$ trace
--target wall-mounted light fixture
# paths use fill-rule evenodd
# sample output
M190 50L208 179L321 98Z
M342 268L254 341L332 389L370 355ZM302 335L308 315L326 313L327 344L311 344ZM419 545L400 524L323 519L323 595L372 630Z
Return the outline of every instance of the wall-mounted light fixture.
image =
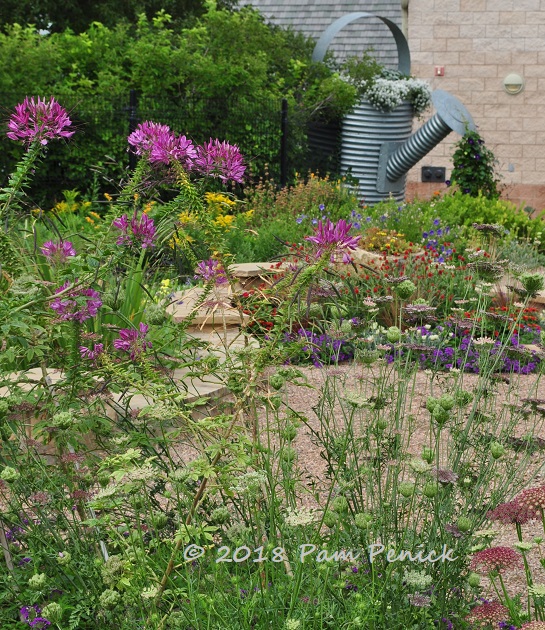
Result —
M512 73L506 76L503 82L503 86L505 90L508 94L514 95L519 93L523 90L524 86L524 80L518 73Z

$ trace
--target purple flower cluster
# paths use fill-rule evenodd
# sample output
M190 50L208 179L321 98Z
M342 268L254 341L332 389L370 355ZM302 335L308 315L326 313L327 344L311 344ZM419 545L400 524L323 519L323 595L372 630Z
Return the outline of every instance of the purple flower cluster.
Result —
M202 175L217 177L223 181L242 182L246 168L243 163L243 159L238 146L210 138L209 142L196 146L185 136L176 136L167 125L147 121L140 124L134 132L129 135L128 142L133 148L137 155L146 155L152 164L164 164L168 165L174 162L181 164L185 170L197 172Z
M144 214L138 220L135 212L129 223L126 213L113 221L111 224L122 232L116 242L119 245L126 245L141 244L142 249L153 246L153 241L155 237L156 231L153 219Z
M225 270L220 262L215 259L211 258L207 260L199 262L196 269L194 278L203 280L208 283L209 282L214 281L216 286L224 285L228 283L228 279L226 275Z
M26 97L22 103L17 105L8 123L7 137L16 141L29 145L38 140L44 146L51 140L63 138L69 138L76 132L67 130L72 124L66 110L53 97L49 101L38 99L36 100Z
M95 362L98 357L104 352L104 345L101 343L96 343L92 349L84 346L80 346L79 349L82 358Z
M441 227L441 220L437 217L433 222L433 228L422 233L422 237L424 241L424 247L440 254L436 261L443 264L449 256L450 257L453 253L452 248L448 247L444 244L439 242L438 237L443 237L449 234L450 230L450 227Z
M509 373L529 374L535 371L540 362L535 352L529 353L519 351L519 339L517 335L513 335L510 340L510 346L502 350L502 343L499 339L491 345L478 350L471 335L457 329L456 336L449 345L441 347L434 347L430 345L425 351L419 346L420 353L418 359L421 369L447 369L456 368L468 372L479 373L479 359L486 354L493 357L502 352L497 371ZM402 348L395 348L385 357L388 363L392 363L397 357L404 356L406 351ZM443 327L438 327L433 331L427 330L423 325L417 329L424 343L427 336L443 331ZM510 353L516 353L513 358Z
M355 249L362 235L353 236L349 236L349 231L353 225L342 219L334 223L328 219L325 221L319 221L314 235L305 237L306 240L317 245L316 255L317 259L325 253L330 253L331 261L334 262L336 255L342 255L342 261L345 263L350 263L351 259L347 250L355 250Z
M243 164L243 159L238 147L225 142L210 139L210 141L201 145L196 148L197 155L194 161L195 170L204 175L217 177L224 182L229 181L242 182L246 167Z
M321 367L328 364L346 361L352 359L354 355L352 347L349 343L342 339L336 339L325 333L319 334L312 331L301 328L295 333L284 333L283 344L285 344L305 342L301 349L303 356L291 356L289 362L294 363L304 362L310 360L315 367Z
M147 121L138 125L137 129L128 136L128 143L134 148L136 155L148 155L149 162L168 164L172 161L180 162L186 169L190 170L192 166L192 162L196 155L196 151L191 141L184 136L177 137L170 129L167 125L163 125L153 122Z
M41 612L41 608L36 605L30 606L24 606L20 609L20 613L21 619L27 623L30 627L39 629L43 629L49 627L52 623L45 618L40 616Z
M138 329L121 329L119 332L119 338L113 341L113 346L117 349L129 353L131 360L135 360L148 349L152 347L152 343L145 340L149 327L141 322Z
M66 293L53 299L49 306L57 313L61 320L82 322L96 316L102 304L99 293L91 288L77 288L67 291L71 284L68 280L54 293L58 294L64 292Z
M61 265L66 263L68 257L76 256L76 251L71 242L67 241L54 242L50 240L45 243L41 248L41 251L51 264L56 265Z

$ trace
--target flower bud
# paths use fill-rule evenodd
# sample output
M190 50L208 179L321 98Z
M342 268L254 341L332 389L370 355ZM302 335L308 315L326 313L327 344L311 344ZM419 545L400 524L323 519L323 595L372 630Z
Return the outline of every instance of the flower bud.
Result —
M0 479L1 479L8 483L16 481L20 477L20 473L12 467L6 466L0 473Z
M409 280L405 280L393 288L394 292L403 300L407 300L416 291L416 287L414 283Z
M537 293L543 290L545 286L545 279L542 273L532 273L526 272L521 275L519 279L523 287L527 293L530 297L534 297Z
M468 577L468 583L470 587L476 588L480 586L480 582L481 580L480 576L476 573L471 573Z
M65 566L69 564L71 560L71 555L69 552L65 551L66 552L59 552L56 559L57 559L57 563L62 566Z
M399 328L395 326L393 326L388 328L387 333L386 332L387 339L390 343L394 343L398 342L401 338L401 332Z
M338 513L345 512L347 511L349 506L348 501L345 496L337 496L333 501L331 506L331 510Z
M432 397L428 397L426 401L426 408L431 414L435 408L439 403L438 399Z
M433 482L429 482L427 483L426 483L422 491L424 496L428 498L433 498L437 496L439 490L438 485L438 484Z
M496 441L495 441L490 444L490 449L492 456L494 459L498 459L502 457L505 453L505 449L503 445L500 443Z
M285 382L285 379L279 374L273 374L269 379L269 383L272 388L276 390L280 390L283 386Z
M410 482L401 482L398 487L400 493L403 497L407 498L411 497L414 493L415 489L415 487L414 483Z
M433 450L428 447L424 447L422 453L421 458L429 464L434 460L434 454Z
M357 527L361 529L368 529L372 524L373 520L373 516L369 513L357 513L354 518L354 521Z
M455 401L454 397L448 394L443 394L439 399L439 403L443 409L447 411L451 410L454 406L455 405Z
M339 521L339 515L336 513L331 511L327 511L324 516L323 523L329 528L333 528Z
M28 585L30 589L38 591L43 589L47 582L47 577L45 573L37 574L30 577L28 581Z
M437 405L432 412L432 417L435 422L440 426L446 423L450 417L449 412L444 409L441 405Z
M467 532L471 529L472 525L472 521L467 517L466 517L460 516L462 517L459 517L456 524L460 532Z

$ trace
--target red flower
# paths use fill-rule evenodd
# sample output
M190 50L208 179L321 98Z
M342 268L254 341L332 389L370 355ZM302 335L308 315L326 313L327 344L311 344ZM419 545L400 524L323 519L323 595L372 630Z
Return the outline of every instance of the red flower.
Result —
M531 510L545 510L545 486L540 486L538 487L530 488L522 491L515 499L523 506L525 506Z
M497 624L508 619L509 619L509 611L505 606L498 602L490 602L488 603L484 603L475 607L465 619L471 623L477 624L481 627L486 627L492 624Z
M493 510L488 512L487 515L488 519L492 520L496 520L504 524L524 524L531 520L537 518L537 513L526 505L522 505L516 498L513 501L501 504L500 504Z
M481 570L488 574L494 571L506 571L523 567L520 554L508 547L499 546L485 549L474 554L471 563L471 570Z

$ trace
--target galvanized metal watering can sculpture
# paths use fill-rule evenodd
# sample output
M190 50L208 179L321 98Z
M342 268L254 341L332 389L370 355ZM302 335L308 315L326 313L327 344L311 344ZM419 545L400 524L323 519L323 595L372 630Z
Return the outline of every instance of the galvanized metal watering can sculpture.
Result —
M343 121L341 137L341 170L352 174L359 182L358 197L371 205L391 196L401 202L405 197L406 179L407 172L426 155L452 131L462 135L468 130L474 130L475 126L471 115L457 98L445 91L437 90L432 93L432 101L437 113L411 136L413 115L411 103L404 103L391 112L381 112L363 99ZM388 19L365 12L346 14L334 22L324 31L316 45L312 57L313 61L322 61L332 40L342 28L355 21L364 18L378 18L391 30L397 46L399 72L410 75L410 54L407 40L397 25Z

